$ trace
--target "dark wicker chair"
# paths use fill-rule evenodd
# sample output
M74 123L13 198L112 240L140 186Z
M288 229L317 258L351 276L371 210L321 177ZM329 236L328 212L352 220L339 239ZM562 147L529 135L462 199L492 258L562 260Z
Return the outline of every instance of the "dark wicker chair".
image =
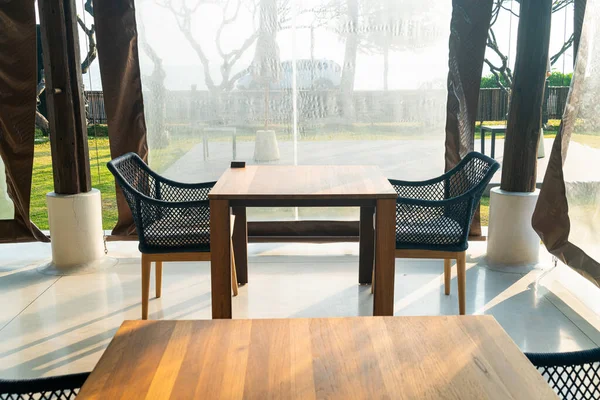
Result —
M122 190L132 213L139 239L139 249L142 254L142 319L147 319L150 283L151 263L156 262L156 297L161 297L162 275L162 261L210 261L210 214L208 194L216 182L192 184L180 183L164 178L150 169L136 153L128 153L109 162L108 167ZM238 289L234 260L232 260L232 287L235 296Z
M561 399L600 399L600 348L595 348L590 350L562 353L526 353L526 355Z
M436 178L424 181L412 181L390 180L398 195L396 207L396 258L425 258L444 259L445 294L450 295L451 259L457 259L457 266L459 301L459 311L461 315L465 314L466 257L469 229L474 212L487 185L500 166L498 162L478 152L470 152L453 169Z
M33 379L15 380L0 380L0 400L38 400L53 399L68 400L75 399L80 389L84 384L90 373L82 373Z

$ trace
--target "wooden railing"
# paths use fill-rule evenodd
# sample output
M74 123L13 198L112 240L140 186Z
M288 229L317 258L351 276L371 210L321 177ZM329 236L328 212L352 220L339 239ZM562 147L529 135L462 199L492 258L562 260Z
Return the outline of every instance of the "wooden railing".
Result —
M415 89L404 91L353 91L352 102L355 123L426 122L432 120L443 120L446 98L445 91L439 90L420 91ZM221 118L224 122L253 123L260 122L264 116L264 91L234 91L221 96L218 106L219 110L215 110L215 102L209 91L169 91L164 103L165 113L168 117L167 123L183 123L191 121L208 121ZM299 118L303 122L325 118L334 118L340 115L340 110L345 99L343 94L338 91L311 91L303 90L298 92L298 102ZM477 121L504 121L508 112L508 95L499 88L480 89ZM272 91L270 95L269 120L276 123L291 123L292 117L291 93L286 91ZM561 119L570 87L549 87L547 107L548 119ZM88 119L92 123L107 123L104 104L103 93L98 91L86 91ZM154 110L150 94L145 102L148 109Z

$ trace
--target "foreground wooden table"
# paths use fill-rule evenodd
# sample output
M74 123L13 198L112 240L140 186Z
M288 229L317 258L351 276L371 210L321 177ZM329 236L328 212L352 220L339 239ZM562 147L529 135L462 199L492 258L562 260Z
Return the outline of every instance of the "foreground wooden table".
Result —
M395 228L395 208L397 193L378 167L374 166L323 166L248 166L244 168L226 170L209 194L210 201L212 318L232 318L230 283L230 267L231 252L229 235L231 210L247 207L330 207L339 206L361 207L361 224L371 224L375 212L375 279L377 283L374 295L374 315L393 315ZM236 215L236 221L243 221L243 215ZM244 242L244 238L236 237L237 242ZM245 276L245 270L237 275ZM367 277L372 271L366 271Z
M556 397L551 389L495 320L490 316L445 317L368 317L313 319L178 321L125 321L80 392L78 399L317 399L368 399L377 398L400 399L550 399Z

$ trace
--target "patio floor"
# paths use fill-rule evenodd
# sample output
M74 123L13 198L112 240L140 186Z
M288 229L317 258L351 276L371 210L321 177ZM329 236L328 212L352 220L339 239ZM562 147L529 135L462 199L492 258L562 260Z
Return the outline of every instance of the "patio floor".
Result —
M50 245L40 243L0 245L0 378L33 377L91 370L123 320L140 318L140 260L136 242L108 242L109 255L118 261L114 267L91 274L60 277L42 274L39 267L50 260ZM372 315L372 297L369 286L357 286L358 266L358 246L355 242L323 245L289 244L250 244L249 284L240 288L240 295L232 300L234 318L277 318ZM485 263L485 242L472 242L469 251L467 278L467 314L492 314L524 351L565 351L594 347L600 344L598 317L570 295L565 286L566 267L553 268L546 253L538 269L494 269ZM395 311L396 315L446 315L458 313L456 278L452 280L451 296L443 295L442 261L414 260L396 260ZM209 263L200 263L164 263L163 298L150 301L150 319L210 319L211 308Z

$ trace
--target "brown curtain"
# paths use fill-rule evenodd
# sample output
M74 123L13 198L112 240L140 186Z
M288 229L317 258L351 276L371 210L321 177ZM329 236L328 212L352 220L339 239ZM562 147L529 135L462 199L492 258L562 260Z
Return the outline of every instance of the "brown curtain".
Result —
M111 157L114 158L128 152L134 152L147 162L148 151L141 81L138 54L138 38L133 0L102 0L94 2L94 8L98 53L107 118ZM111 234L124 236L136 234L131 213L121 190L117 186L118 221Z
M15 214L13 220L0 220L0 242L50 241L30 220L30 201L34 148L37 72L35 4L33 0L0 0L0 155L5 165L8 193L14 204Z
M474 149L474 134L481 78L487 37L490 24L493 0L452 0L453 6L449 44L449 71L447 87L448 91L445 152L445 167L446 171L450 170L468 153ZM479 211L478 209L472 223L470 236L481 236L481 231Z
M585 90L586 72L588 68L588 56L594 53L589 51L587 37L587 26L586 22L589 16L598 22L598 16L585 14L583 29L579 30L582 39L576 38L575 42L579 44L576 64L570 91L559 131L554 141L550 157L537 204L532 219L532 225L542 240L547 250L564 263L600 287L600 263L587 254L570 240L572 224L569 214L569 205L563 167L567 158L570 140L578 118ZM596 11L600 12L600 7L595 5ZM587 13L592 14L588 8Z

